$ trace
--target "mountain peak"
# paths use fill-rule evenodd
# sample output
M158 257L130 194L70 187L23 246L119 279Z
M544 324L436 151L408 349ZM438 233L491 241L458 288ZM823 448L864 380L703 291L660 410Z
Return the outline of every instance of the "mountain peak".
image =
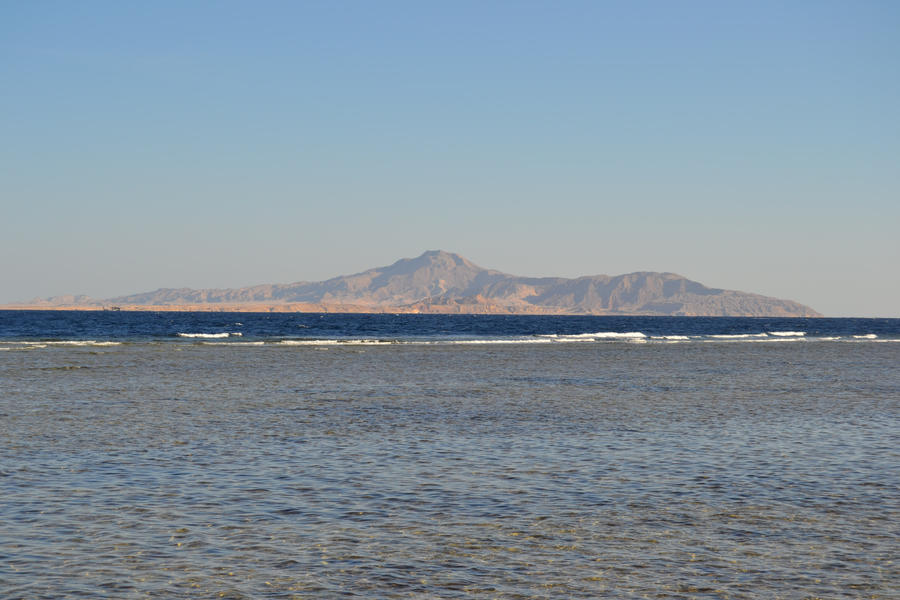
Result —
M429 257L442 256L459 257L459 255L455 253L450 252L440 249L434 250L428 250L424 252L420 256L420 258Z
M427 250L414 260L429 261L436 264L440 264L461 266L474 267L474 263L456 253L450 252L443 250Z
M454 271L461 271L475 273L486 270L458 254L441 250L429 250L414 258L404 258L387 267L378 268L371 270L384 273L401 274L422 270L427 271L437 277L442 277Z

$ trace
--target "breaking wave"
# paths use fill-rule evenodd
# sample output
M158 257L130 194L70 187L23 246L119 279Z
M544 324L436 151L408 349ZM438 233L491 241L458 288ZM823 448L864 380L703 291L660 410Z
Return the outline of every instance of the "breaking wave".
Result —
M77 340L41 340L39 341L6 341L2 343L6 346L13 346L5 349L11 350L41 348L45 348L49 346L68 347L102 347L117 346L122 344L122 342L116 341Z
M220 333L185 333L179 332L176 336L186 338L195 338L210 339L234 337L239 337L243 334L239 332L234 332L230 333L226 332Z
M577 345L658 344L747 343L853 343L900 342L900 337L893 335L878 335L874 333L849 333L836 335L830 332L814 332L787 329L764 332L748 333L697 333L679 332L605 331L581 333L524 334L448 335L417 335L413 332L387 337L331 337L326 333L319 337L250 336L248 340L241 332L187 331L175 334L175 338L203 346L329 348L372 346L500 346L572 344ZM173 342L172 333L166 337L148 339L138 342L72 339L68 340L5 340L0 343L0 351L23 351L27 350L106 347L137 343L164 344Z
M284 346L332 346L345 345L349 346L362 345L389 345L395 342L383 340L373 339L288 339L275 342L279 345Z
M41 342L42 344L62 346L93 346L100 347L121 345L121 342L111 341L78 340L66 340L64 341L49 341Z
M644 339L648 336L641 332L595 332L593 333L569 334L550 334L540 335L537 337L547 338L559 341L584 341L607 340L635 340Z

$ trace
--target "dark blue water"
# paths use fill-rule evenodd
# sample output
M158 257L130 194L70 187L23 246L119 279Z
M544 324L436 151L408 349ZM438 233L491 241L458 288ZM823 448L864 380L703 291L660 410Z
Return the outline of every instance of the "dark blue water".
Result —
M649 338L669 336L686 336L699 337L734 335L759 335L775 332L801 332L808 338L875 336L879 338L900 338L900 319L880 319L677 317L535 316L478 315L294 314L180 312L154 312L0 311L0 340L55 340L84 339L121 341L126 340L178 338L178 334L240 334L244 341L282 339L363 339L398 340L463 338L492 340L544 335L566 336L604 332L619 333L640 332Z

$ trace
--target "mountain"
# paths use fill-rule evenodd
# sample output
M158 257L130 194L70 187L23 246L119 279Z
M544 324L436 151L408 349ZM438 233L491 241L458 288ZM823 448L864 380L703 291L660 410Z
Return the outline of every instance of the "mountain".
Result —
M115 305L127 308L222 310L385 312L639 315L817 317L821 314L796 302L736 291L711 288L672 273L640 272L616 276L596 275L572 279L551 277L521 277L483 268L456 254L437 250L426 252L419 257L402 259L391 265L319 282L262 285L235 289L165 289L114 298L100 302L79 297L76 303L84 306ZM68 304L48 298L41 306ZM59 297L69 302L75 297Z
M426 252L419 257L402 259L389 266L371 269L357 274L337 277L321 282L304 282L215 290L167 289L109 299L109 303L121 305L267 304L306 304L330 307L343 306L356 310L368 308L380 312L386 309L407 312L479 312L536 313L760 316L821 316L810 308L791 301L734 291L711 288L671 273L640 272L612 277L604 275L588 276L574 279L521 277L483 268L456 254L438 250Z

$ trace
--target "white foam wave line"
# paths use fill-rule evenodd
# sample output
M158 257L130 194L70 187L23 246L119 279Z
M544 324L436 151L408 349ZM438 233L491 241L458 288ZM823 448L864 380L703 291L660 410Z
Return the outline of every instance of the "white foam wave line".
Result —
M350 346L365 345L369 346L374 345L391 345L393 342L381 340L369 339L351 339L347 340L327 339L317 339L313 340L280 340L276 345L289 346Z
M576 335L570 336L561 335L557 336L535 339L534 343L591 343L596 341L596 339L591 337L584 337Z
M52 341L40 342L43 344L61 346L96 346L100 347L121 345L121 342L104 341L100 342L92 340L69 340L65 341Z
M620 339L647 338L646 334L639 332L596 332L592 333L570 334L543 334L536 337L541 337L555 339Z
M770 344L775 343L806 342L808 338L798 337L773 338L769 337L763 338L751 337L753 338L735 338L713 339L704 339L703 342L708 343L727 343L731 344L740 343L766 343Z
M386 340L361 339L353 340L327 339L303 340L282 340L274 343L283 346L355 346L364 345L368 346L379 345L437 346L463 345L506 345L529 344L548 344L557 343L557 340L530 338L494 338L492 339L469 339L429 340L398 340L394 341ZM231 345L226 342L221 345ZM578 340L582 342L591 340Z
M241 336L241 333L226 333L228 332L220 333L184 333L180 332L176 334L178 337L189 338L202 338L206 339L225 338L232 336Z
M605 339L642 339L647 337L643 332L627 332L623 333L611 332L599 332L592 335L596 338Z
M594 338L555 335L524 338L492 338L470 339L428 340L351 340L329 339L301 340L284 340L266 343L284 346L340 346L363 345L400 345L415 346L419 345L440 346L528 345L567 344L588 344L599 341ZM820 338L792 337L768 337L764 333L761 337L745 335L736 337L730 336L723 339L709 339L716 336L655 336L647 338L629 337L603 341L616 341L632 344L665 344L702 342L735 343L745 342L762 343L795 342L815 341ZM207 342L208 345L241 345L241 343L229 342Z
M562 335L504 338L425 340L406 339L392 340L364 339L290 339L275 341L200 341L201 345L218 346L245 346L250 347L273 346L308 346L317 347L407 345L442 345L471 346L504 345L590 344L594 342L607 342L663 344L688 343L762 343L795 342L894 343L900 342L900 338L879 338L874 334L847 336L779 336L773 337L763 334L744 334L726 335L693 336L674 335L664 336L604 338L583 337L579 335L567 336ZM121 341L67 340L63 341L4 341L0 351L34 350L52 347L101 347L122 345Z
M506 345L539 344L557 344L570 343L587 344L599 341L620 341L630 343L645 343L649 341L643 335L639 336L605 337L598 338L591 334L575 334L571 335L549 334L526 338L468 339L464 340L443 340L427 342L419 342L436 345L486 345L491 344ZM416 342L403 342L407 344Z
M801 337L806 335L806 332L800 331L773 331L768 333L768 335L780 337Z
M123 342L107 341L81 340L45 341L7 341L3 343L9 346L14 346L26 348L45 348L48 346L95 346L100 347L121 345Z

